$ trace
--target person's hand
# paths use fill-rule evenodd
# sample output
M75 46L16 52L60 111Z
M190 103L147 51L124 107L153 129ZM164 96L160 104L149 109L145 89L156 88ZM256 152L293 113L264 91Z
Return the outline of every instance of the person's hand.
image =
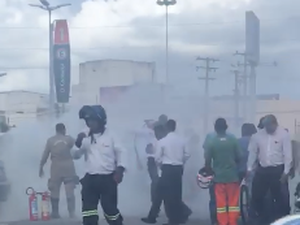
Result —
M287 182L288 178L288 174L284 173L281 175L280 182L283 183Z
M295 176L295 170L296 169L292 168L289 173L289 176L292 180Z
M114 179L117 184L121 183L123 179L124 172L124 168L122 167L117 167L117 168L114 173Z
M43 168L40 168L39 173L39 177L42 178L44 177L44 173Z
M82 144L83 139L87 136L86 135L84 132L82 132L78 134L75 142L76 147L80 148Z
M79 133L77 137L78 139L82 139L86 137L86 133L82 132L80 133Z

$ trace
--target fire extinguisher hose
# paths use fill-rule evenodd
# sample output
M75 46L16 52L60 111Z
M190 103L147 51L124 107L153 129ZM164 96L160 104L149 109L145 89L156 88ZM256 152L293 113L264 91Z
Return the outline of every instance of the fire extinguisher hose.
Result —
M32 195L34 192L35 194L35 192L34 188L30 187L28 187L25 192L27 196L28 195Z

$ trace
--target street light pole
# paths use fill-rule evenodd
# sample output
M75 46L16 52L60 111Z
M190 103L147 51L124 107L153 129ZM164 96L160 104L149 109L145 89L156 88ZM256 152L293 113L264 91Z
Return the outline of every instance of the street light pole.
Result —
M49 2L46 0L40 0L40 3L42 4L29 4L29 6L39 8L48 12L48 16L49 20L48 22L49 30L49 108L51 111L54 107L55 99L54 85L53 68L53 52L52 54L53 48L53 34L52 15L52 11L54 11L60 8L69 6L72 4L62 4L54 6L51 6Z
M175 5L178 2L175 0L157 0L157 4L161 6L165 6L166 11L165 12L165 26L166 36L165 45L166 43L165 52L165 57L166 80L166 84L170 83L169 82L169 11L168 13L169 6Z

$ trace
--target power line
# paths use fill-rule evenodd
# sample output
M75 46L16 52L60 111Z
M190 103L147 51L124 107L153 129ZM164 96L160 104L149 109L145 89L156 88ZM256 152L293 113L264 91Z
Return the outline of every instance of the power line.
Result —
M129 46L123 45L125 46L105 46L85 47L77 47L71 48L72 51L76 51L87 50L92 51L94 50L105 49L146 49L161 48L158 46L133 46ZM7 51L47 51L50 49L46 47L0 47L0 50ZM283 42L300 42L300 38L278 38L280 39L275 39L263 40L260 42L264 43ZM221 44L213 43L198 43L201 45L216 47L225 45L227 43L219 43ZM169 45L172 46L172 43Z
M112 29L119 28L126 28L151 27L155 27L164 28L164 25L160 24L153 24L133 25L125 24L123 25L109 25L95 26L91 27L73 26L69 27L70 30L74 30L79 29L79 30L84 29L98 29L109 28L107 29L114 28ZM234 20L232 21L216 21L202 22L198 22L190 23L192 22L186 23L174 23L169 24L169 27L178 27L197 26L214 25L235 24L239 23L244 24L245 20ZM280 18L265 18L267 19L260 18L260 21L263 21L264 23L269 22L273 22L290 20L294 20L294 21L298 19L300 20L300 18L295 16L296 17ZM0 26L0 29L46 29L46 27L24 26L19 26L21 27L15 26Z

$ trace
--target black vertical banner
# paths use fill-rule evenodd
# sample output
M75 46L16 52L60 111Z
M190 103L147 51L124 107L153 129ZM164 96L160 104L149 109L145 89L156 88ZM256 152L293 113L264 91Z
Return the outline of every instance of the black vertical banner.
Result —
M56 92L57 102L60 103L67 103L69 102L70 90L70 81L71 83L70 76L71 71L70 54L70 45L54 45L53 50L54 56L53 69Z
M55 87L56 93L57 103L68 103L69 101L70 92L71 74L71 64L69 36L68 25L66 20L54 20L54 33L53 56L53 71Z

